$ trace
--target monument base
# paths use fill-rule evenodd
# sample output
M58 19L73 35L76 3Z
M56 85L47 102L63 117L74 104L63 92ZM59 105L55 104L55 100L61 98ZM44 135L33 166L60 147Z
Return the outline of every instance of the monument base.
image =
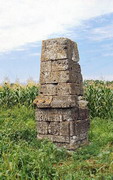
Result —
M74 150L80 146L86 144L88 144L88 137L87 132L89 128L89 122L86 109L82 109L82 111L81 110L74 107L72 108L48 108L41 108L43 109L37 108L36 112L37 128L38 133L37 138L40 139L48 139L54 143L59 147L63 147L69 150ZM80 116L79 117L78 111L82 112L82 115Z

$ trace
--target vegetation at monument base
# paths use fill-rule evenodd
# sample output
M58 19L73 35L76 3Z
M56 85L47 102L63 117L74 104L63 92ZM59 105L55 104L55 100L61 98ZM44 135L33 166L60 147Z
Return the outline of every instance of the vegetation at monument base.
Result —
M22 85L15 85L6 84L0 87L0 180L30 180L28 179L37 180L89 180L102 179L109 180L113 179L113 108L113 82L106 83L98 81L87 81L84 83L86 99L90 102L89 104L91 119L91 127L89 131L89 145L79 148L76 152L70 153L63 149L58 149L55 145L50 142L46 140L41 141L36 139L37 131L36 133L35 108L31 105L34 98L38 93L39 86L35 85L28 85L23 87Z

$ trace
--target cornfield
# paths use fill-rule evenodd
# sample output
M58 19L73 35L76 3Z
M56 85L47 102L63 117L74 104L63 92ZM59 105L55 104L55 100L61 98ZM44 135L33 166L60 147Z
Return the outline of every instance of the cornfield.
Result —
M91 80L93 81L84 81L84 92L86 100L89 102L88 105L91 117L109 118L113 118L113 82L95 81ZM31 83L24 86L18 83L16 84L5 83L1 86L0 87L0 106L11 107L15 105L20 105L31 106L33 105L33 101L38 94L39 92L39 86L40 85Z
M85 81L84 84L84 91L87 102L88 100L88 105L91 117L109 118L113 118L113 82L96 81Z
M35 98L38 94L39 86L35 84L28 84L25 86L24 84L24 86L20 84L14 84L4 83L3 86L0 87L0 106L10 107L16 105L23 105L32 106L32 103Z

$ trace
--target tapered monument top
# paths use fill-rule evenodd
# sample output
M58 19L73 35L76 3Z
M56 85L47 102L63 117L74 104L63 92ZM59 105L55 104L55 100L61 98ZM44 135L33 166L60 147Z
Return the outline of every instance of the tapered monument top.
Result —
M55 38L57 39L53 39L43 40L42 43L42 48L41 61L57 60L66 59L72 60L76 62L80 61L79 60L79 55L78 51L77 44L71 40L67 38Z

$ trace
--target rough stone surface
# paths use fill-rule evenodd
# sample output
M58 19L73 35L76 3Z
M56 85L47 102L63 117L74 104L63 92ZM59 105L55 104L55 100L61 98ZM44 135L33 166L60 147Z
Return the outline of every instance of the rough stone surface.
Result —
M76 102L77 97L73 95L68 95L66 96L53 96L53 99L51 105L53 108L60 108L75 107L77 105Z
M88 143L88 139L87 137L88 131L90 124L88 117L88 111L87 104L88 102L84 100L83 93L83 82L82 78L80 65L78 63L79 59L79 55L78 51L77 44L69 39L65 38L59 38L55 39L51 39L43 41L42 44L41 64L40 73L40 84L41 86L40 91L40 95L33 101L36 105L36 111L35 115L37 122L37 129L38 133L37 137L40 139L44 139L47 138L53 142L59 147L64 147L69 150L74 150L80 146Z
M71 70L70 72L70 70L60 71L46 71L46 68L45 71L41 72L40 76L40 80L41 84L47 84L62 83L75 83L79 85L82 83L82 75L79 73Z
M78 45L69 39L65 38L58 38L56 39L50 39L42 42L42 50L41 61L55 60L62 59L72 59L74 61L78 62L79 60L79 56L77 46Z
M57 95L61 95L59 96L63 95L61 96L66 95L83 95L83 91L82 86L81 88L78 84L74 83L59 83L57 87Z
M57 85L55 84L45 84L41 86L40 90L40 94L43 94L49 96L47 95L52 96L57 95Z

